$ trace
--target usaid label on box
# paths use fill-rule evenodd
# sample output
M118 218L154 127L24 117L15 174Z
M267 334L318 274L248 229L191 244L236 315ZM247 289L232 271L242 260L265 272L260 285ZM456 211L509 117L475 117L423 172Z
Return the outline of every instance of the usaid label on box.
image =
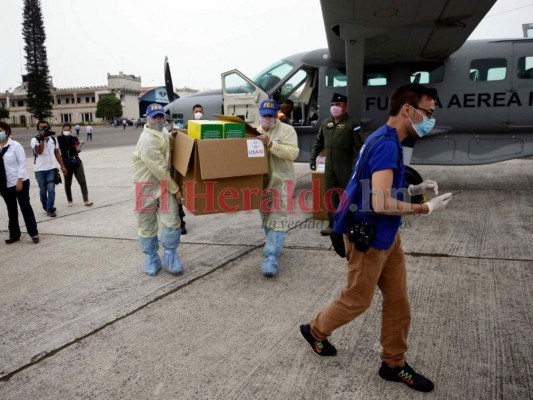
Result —
M249 139L251 140L247 140L248 156L249 158L256 157L264 157L265 155L265 149L263 144L260 140L256 139Z

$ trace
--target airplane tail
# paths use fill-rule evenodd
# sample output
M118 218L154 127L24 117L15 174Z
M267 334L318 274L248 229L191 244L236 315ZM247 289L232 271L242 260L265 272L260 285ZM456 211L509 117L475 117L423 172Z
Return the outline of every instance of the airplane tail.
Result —
M174 88L167 56L165 56L164 67L165 86L169 103L169 104L179 97L178 95L174 93Z

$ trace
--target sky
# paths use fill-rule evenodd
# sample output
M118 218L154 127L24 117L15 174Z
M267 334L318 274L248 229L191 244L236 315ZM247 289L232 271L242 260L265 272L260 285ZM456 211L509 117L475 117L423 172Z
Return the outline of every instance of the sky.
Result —
M326 39L319 0L198 0L194 1L174 0L40 0L44 21L49 68L56 88L107 85L107 73L117 74L121 71L141 77L143 87L164 85L164 57L168 56L175 88L188 87L201 90L221 87L220 73L236 68L251 78L269 65L286 56L297 53L327 47ZM2 16L2 32L0 42L0 93L21 85L21 71L25 73L24 42L22 36L22 20L23 0L0 0L0 12ZM494 6L473 33L471 39L522 37L522 23L533 23L533 0L498 0Z

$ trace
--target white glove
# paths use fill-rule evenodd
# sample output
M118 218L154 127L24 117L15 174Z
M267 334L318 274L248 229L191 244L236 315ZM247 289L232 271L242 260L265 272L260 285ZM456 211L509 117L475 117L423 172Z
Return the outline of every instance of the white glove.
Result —
M411 196L419 195L424 194L431 194L438 195L438 185L436 181L430 180L424 180L421 184L415 185L409 185L408 190L408 194Z
M440 196L434 198L424 203L423 204L427 205L429 209L428 215L434 211L437 211L445 208L452 197L452 193L447 193Z

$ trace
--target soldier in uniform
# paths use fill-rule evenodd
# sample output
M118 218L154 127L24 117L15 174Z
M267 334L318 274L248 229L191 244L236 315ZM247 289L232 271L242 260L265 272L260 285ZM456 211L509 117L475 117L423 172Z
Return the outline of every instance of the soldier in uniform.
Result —
M344 190L350 179L351 173L357 156L364 142L363 132L359 124L351 119L347 113L347 97L341 94L335 93L332 98L330 111L332 116L324 120L318 133L311 153L310 166L311 170L316 170L316 158L325 147L326 151L325 178L325 192L333 188L339 188ZM329 224L327 228L321 230L321 234L324 236L330 235L333 230L333 212L328 212L329 220ZM331 203L332 207L337 208L340 200L338 191L333 191L331 198Z

